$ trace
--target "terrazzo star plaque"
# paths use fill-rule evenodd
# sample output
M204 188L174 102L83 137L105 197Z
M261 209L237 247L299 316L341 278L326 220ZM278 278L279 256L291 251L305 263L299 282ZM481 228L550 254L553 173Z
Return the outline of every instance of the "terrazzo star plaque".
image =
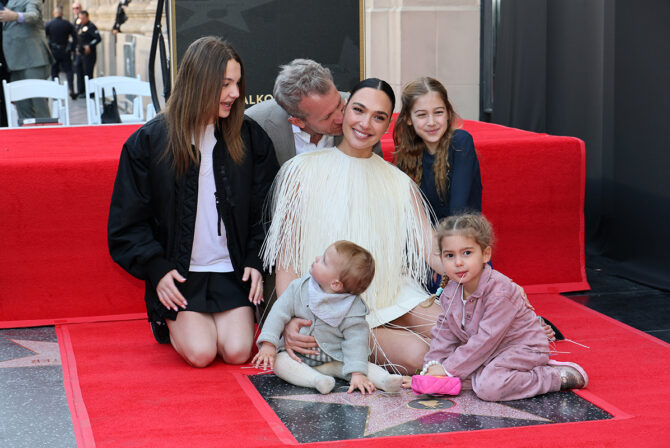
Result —
M299 443L401 435L436 433L594 420L609 419L611 415L571 392L557 392L529 399L506 402L487 402L480 400L470 391L464 391L457 397L417 396L408 389L396 394L389 394L379 391L366 397L358 393L347 394L348 384L339 380L333 393L325 395L317 394L314 390L294 386L284 382L274 375L262 374L248 377L256 389Z

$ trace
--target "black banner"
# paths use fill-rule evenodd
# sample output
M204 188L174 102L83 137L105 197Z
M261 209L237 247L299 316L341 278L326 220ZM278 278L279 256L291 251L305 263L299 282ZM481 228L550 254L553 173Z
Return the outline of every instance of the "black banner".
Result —
M190 43L202 36L217 35L227 40L241 56L245 68L247 89L245 100L247 106L272 98L272 89L279 65L287 63L296 58L307 58L315 60L331 70L337 87L341 90L347 90L361 79L361 14L362 0L175 0L174 7L175 45L178 62Z

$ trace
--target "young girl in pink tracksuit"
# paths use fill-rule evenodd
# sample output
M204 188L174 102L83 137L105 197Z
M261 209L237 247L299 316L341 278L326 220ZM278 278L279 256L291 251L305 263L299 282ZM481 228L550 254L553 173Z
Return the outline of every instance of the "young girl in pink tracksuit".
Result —
M585 387L589 381L585 371L575 363L560 363L549 359L549 347L546 335L535 313L527 307L518 287L507 277L488 266L491 256L493 235L490 223L478 213L450 216L439 223L437 234L441 259L449 281L440 296L442 311L432 332L430 348L424 359L422 375L458 377L462 380L471 379L473 392L482 400L495 401L522 399L553 391L564 389Z

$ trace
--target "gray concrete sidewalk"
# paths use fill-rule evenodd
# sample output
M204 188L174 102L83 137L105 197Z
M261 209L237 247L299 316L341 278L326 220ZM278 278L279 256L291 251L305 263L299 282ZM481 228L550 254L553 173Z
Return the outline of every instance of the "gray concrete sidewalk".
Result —
M70 123L72 125L88 125L87 115L86 104L84 97L79 97L75 100L68 98L69 107Z

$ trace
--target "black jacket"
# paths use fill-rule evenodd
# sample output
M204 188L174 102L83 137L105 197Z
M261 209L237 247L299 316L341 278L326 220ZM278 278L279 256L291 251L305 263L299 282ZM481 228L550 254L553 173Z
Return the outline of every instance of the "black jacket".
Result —
M171 165L171 157L162 157L166 146L167 131L164 114L160 114L131 135L123 146L111 201L108 225L108 243L111 257L128 272L146 283L145 298L149 319L153 321L172 315L158 300L155 288L160 279L172 269L176 269L184 277L188 276L195 225L198 191L199 165L192 164L186 174L176 177ZM232 264L240 280L245 266L262 271L262 263L258 255L265 235L262 214L264 202L278 169L278 165L271 140L254 120L245 117L241 133L245 148L245 157L240 165L236 165L231 158L221 135L217 131L214 152L214 173L217 190L217 209L224 223L220 231L225 231Z
M84 46L88 45L91 51L90 55L96 54L96 45L101 42L101 37L97 28L93 22L90 21L85 25L80 24L76 26L76 50L82 55L84 55Z
M63 52L72 50L70 40L73 42L76 40L76 33L74 27L70 22L65 20L61 17L56 17L45 24L45 31L51 48L53 53L54 48Z

